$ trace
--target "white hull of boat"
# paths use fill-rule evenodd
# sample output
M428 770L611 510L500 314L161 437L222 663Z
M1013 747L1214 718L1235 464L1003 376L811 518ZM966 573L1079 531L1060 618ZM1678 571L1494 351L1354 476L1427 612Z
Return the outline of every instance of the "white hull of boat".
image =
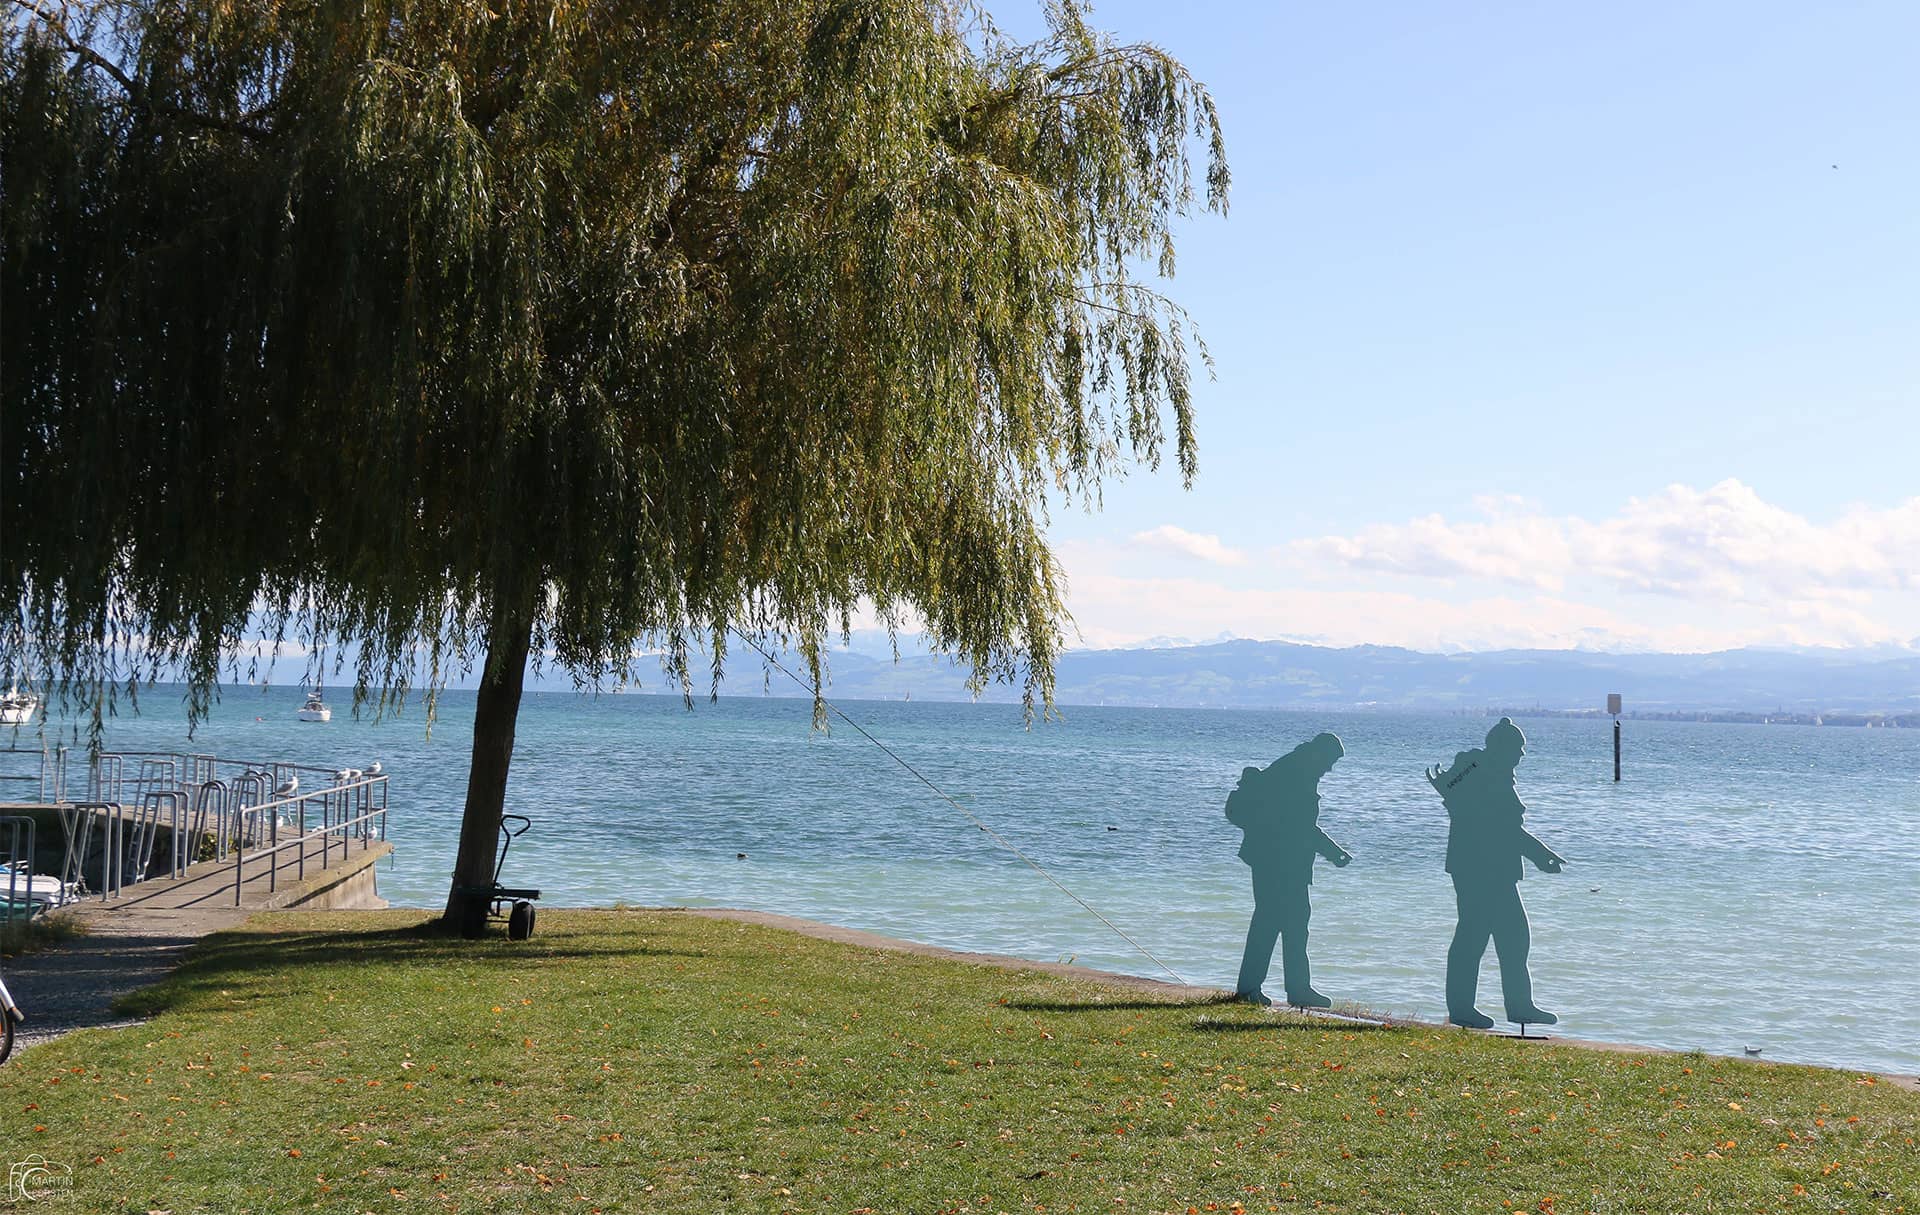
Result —
M315 708L303 708L297 711L297 719L304 722L329 722L331 717L331 709L327 707Z
M61 906L78 898L78 891L53 877L44 875L32 875L19 871L10 872L6 866L0 866L0 900L10 896L16 904L31 904L39 908L49 908Z

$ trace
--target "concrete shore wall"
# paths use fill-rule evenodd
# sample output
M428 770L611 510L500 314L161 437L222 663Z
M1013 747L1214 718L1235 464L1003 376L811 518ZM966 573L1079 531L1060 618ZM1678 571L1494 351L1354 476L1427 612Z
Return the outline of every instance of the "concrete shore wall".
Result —
M353 852L348 860L334 866L294 888L282 891L268 899L264 906L274 909L313 911L326 910L374 910L387 908L390 904L378 894L376 862L392 852L391 845L383 843L370 849Z

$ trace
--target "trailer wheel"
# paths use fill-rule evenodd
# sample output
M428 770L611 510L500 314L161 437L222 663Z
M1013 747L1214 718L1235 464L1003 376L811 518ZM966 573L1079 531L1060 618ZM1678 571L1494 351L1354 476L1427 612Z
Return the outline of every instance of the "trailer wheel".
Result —
M508 923L508 935L511 940L525 940L533 934L535 919L535 909L531 902L524 900L513 902Z

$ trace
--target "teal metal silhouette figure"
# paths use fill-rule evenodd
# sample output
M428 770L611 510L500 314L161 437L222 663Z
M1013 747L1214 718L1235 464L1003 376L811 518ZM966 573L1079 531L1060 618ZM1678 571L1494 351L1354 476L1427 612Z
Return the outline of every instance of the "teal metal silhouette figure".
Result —
M1534 1005L1528 962L1531 929L1518 891L1523 857L1548 874L1560 872L1565 860L1523 828L1524 807L1515 790L1514 772L1526 749L1523 733L1509 718L1502 717L1487 734L1485 748L1461 752L1450 767L1429 769L1425 776L1442 798L1450 819L1445 865L1455 888L1459 922L1447 954L1446 993L1449 1020L1457 1025L1488 1029L1495 1023L1475 1007L1480 965L1490 937L1498 956L1507 1020L1522 1024L1555 1024L1557 1016Z
M1251 867L1255 903L1236 989L1237 998L1262 1005L1273 1003L1262 990L1277 940L1283 944L1283 975L1288 1004L1303 1007L1331 1007L1331 1000L1312 987L1307 947L1313 865L1317 854L1343 868L1352 856L1318 827L1319 781L1345 752L1340 739L1324 732L1263 768L1246 767L1226 803L1226 817L1245 833L1238 855Z

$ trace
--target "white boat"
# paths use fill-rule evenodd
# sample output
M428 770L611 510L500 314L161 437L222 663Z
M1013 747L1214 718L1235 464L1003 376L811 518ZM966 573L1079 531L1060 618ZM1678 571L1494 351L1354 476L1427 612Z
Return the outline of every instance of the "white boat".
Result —
M24 905L29 908L30 914L61 906L78 899L80 895L78 888L47 875L34 875L24 863L0 864L0 900L9 900L17 907Z
M19 726L29 724L39 704L37 698L29 693L21 693L15 688L10 690L4 697L0 697L0 726Z
M331 710L325 703L319 690L310 693L304 705L297 713L298 720L305 722L330 722Z

